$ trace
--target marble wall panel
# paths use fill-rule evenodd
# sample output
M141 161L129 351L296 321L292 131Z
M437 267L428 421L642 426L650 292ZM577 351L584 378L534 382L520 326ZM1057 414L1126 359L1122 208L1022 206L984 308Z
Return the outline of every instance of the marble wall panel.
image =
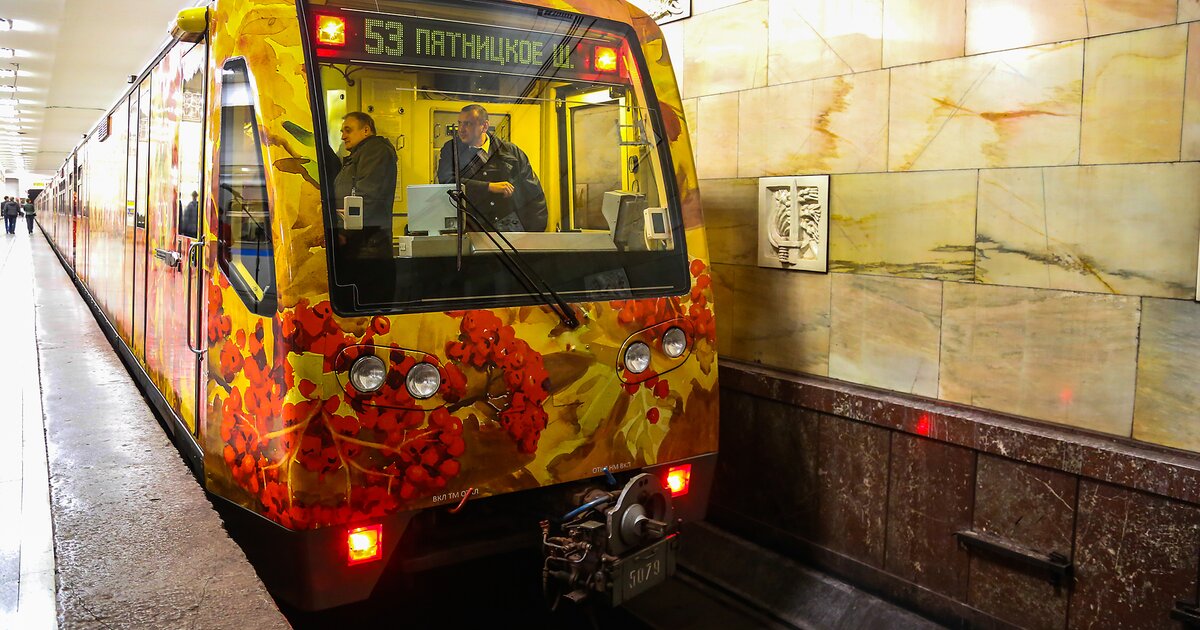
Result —
M965 14L966 0L888 0L884 3L883 42L883 67L890 67L961 56L965 49Z
M885 523L887 501L890 431L867 424L822 414L820 418L820 451L818 457L818 481L819 505L817 542L827 548L875 567L884 565Z
M1192 299L1196 292L1197 246L1200 241L1200 162L1035 169L988 170L980 172L977 238L976 281L987 283L1108 293Z
M1200 160L1200 23L1193 23L1188 25L1188 46L1185 83L1184 110L1181 155L1181 160ZM1200 5L1200 0L1195 1Z
M1179 625L1168 617L1177 600L1194 602L1196 597L1197 559L1200 548L1200 510L1196 506L1084 479L1080 484L1075 563L1075 582L1070 609L1069 628L1170 628Z
M740 177L782 176L822 173L886 171L888 74L885 70L783 85L742 92L739 110L738 173Z
M1095 38L1087 40L1083 99L1080 162L1085 164L1172 161L1179 160L1180 152L1188 26L1178 25L1168 27Z
M684 21L684 48L688 53L685 60L683 93L686 98L765 86L767 81L767 61L768 41L766 37L768 0L750 0L746 2L694 16Z
M832 286L831 329L829 376L837 379L935 398L937 393L942 282L847 274L833 274Z
M703 202L706 232L711 260L715 263L721 263L753 266L757 264L756 250L758 187L758 179L747 178L741 179L700 180L700 192Z
M879 69L882 62L882 34L883 0L770 0L769 27L768 83L772 85Z
M702 13L706 13L745 2L748 0L692 0L692 15L695 16Z
M1197 411L1200 407L1200 303L1189 301L1146 299L1143 303L1133 428L1133 438L1200 453L1200 426L1197 422Z
M677 21L661 26L669 57L676 76L677 84L681 90L684 83L683 79L686 60L684 46L684 29L685 21Z
M948 172L847 175L833 177L830 186L830 271L892 275L918 278L970 280L973 276L977 174L974 170Z
M958 600L966 600L969 553L957 543L954 532L971 527L972 496L974 485L975 453L971 450L908 434L896 432L892 435L885 568L892 574Z
M890 170L925 170L1065 164L1077 164L1084 51L1084 42L1076 41L1006 51L896 69L892 70L888 164Z
M724 355L784 369L824 376L828 374L830 278L828 274L816 274L750 267L736 266L732 293L725 304L734 303L735 321L732 331L732 341Z
M1179 0L1177 21L1182 23L1191 21L1200 20L1200 0Z
M1127 437L1131 430L1140 300L1136 298L948 282L944 289L939 397L946 400Z
M732 356L731 352L737 313L734 284L737 280L738 271L739 267L714 263L711 267L712 284L714 296L714 314L717 324L717 347L719 356Z
M1087 36L1087 17L1084 0L967 0L966 15L966 51L968 55L1083 38Z
M795 536L811 540L815 534L818 494L819 415L815 412L772 401L735 394L727 404L722 395L721 449L713 493L713 502L722 507ZM764 480L777 480L781 483L764 483Z
M1093 37L1100 35L1150 28L1175 23L1177 15L1177 0L1086 0L1086 6L1088 25L1088 34Z
M1024 548L1044 555L1056 552L1070 559L1073 551L1073 534L1078 477L1061 472L980 453L977 461L973 530L1002 538ZM1064 628L1068 603L1068 589L1052 585L1045 574L986 552L973 552L970 567L969 604L1017 626L1034 630L1050 630Z
M732 178L738 176L738 120L739 96L736 92L699 98L697 106L698 128L695 138L697 159L697 176L701 179Z

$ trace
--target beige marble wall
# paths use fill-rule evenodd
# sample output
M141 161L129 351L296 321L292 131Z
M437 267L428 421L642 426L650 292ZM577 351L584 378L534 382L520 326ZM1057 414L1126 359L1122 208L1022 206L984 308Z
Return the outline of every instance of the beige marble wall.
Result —
M737 148L739 178L818 173L863 172L886 170L888 72L876 71L745 91L741 93L738 123L739 136Z
M929 397L937 397L938 391L939 338L941 325L942 283L935 281L839 274L832 274L831 332L829 366L829 377Z
M738 176L738 148L739 136L738 129L739 93L729 93L699 98L697 105L698 130L696 134L697 176L702 179L731 178Z
M966 17L966 51L968 55L1083 38L1087 36L1087 19L1085 0L967 0Z
M1088 35L1093 37L1106 34L1150 28L1175 23L1177 15L1177 0L1086 0L1086 6L1088 22Z
M724 356L825 376L828 372L830 324L830 297L831 275L800 273L754 267L722 265L721 272L731 274L727 279L732 289L725 303L733 305L734 326ZM721 314L730 313L727 306Z
M692 17L667 35L670 52L683 51L684 110L694 137L719 303L719 347L724 356L987 408L1200 452L1200 426L1191 419L1200 395L1200 305L1195 302L1200 241L1200 0L695 0ZM830 174L830 274L756 269L757 177Z
M769 0L769 38L768 83L773 85L879 69L882 63L882 34L883 0Z
M1193 23L1188 26L1188 46L1185 85L1184 112L1181 146L1181 160L1200 160L1200 23Z
M1172 161L1179 160L1187 45L1187 27L1179 25L1161 28L1088 39L1085 67L1080 161L1084 163L1114 163Z
M1080 41L1061 44L1053 44L893 69L890 102L889 152L888 163L890 170L925 170L1071 164L1077 163L1084 46Z
M1136 298L947 282L944 289L939 395L942 399L1124 436L1131 434L1140 299Z
M980 173L977 236L977 282L1082 291L1191 299L1196 293L1197 248L1200 241L1200 163L1174 163L1061 168L988 170Z
M975 231L976 171L948 171L944 172L849 175L833 177L830 186L831 212L829 254L829 269L836 272L889 275L922 278L970 280L975 275L973 270Z
M757 178L738 179L701 180L700 192L703 205L710 257L714 263L732 264L754 266L757 260L756 250L758 187Z
M1187 22L1196 20L1200 20L1200 0L1179 0L1178 5L1178 11L1177 22Z
M882 58L884 67L890 67L961 56L965 50L965 22L966 0L885 0L883 15L883 35Z
M685 60L683 94L686 98L765 86L767 82L767 63L768 41L766 36L768 0L749 0L745 2L698 15L685 20L684 33Z
M1200 374L1200 303L1174 300L1145 299L1142 306L1141 342L1138 358L1137 384L1133 428L1133 438L1194 451L1200 451L1200 423L1196 422L1197 411L1200 407L1200 379L1190 375Z

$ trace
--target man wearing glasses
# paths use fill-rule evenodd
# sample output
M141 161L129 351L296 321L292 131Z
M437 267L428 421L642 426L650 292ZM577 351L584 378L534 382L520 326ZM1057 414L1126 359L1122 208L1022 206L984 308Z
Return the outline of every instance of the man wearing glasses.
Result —
M438 182L445 184L454 184L453 143L457 144L460 174L468 202L500 231L545 231L548 217L545 195L538 179L532 171L527 155L513 143L507 142L490 133L487 111L477 103L463 107L458 117L457 137L442 146L438 166Z

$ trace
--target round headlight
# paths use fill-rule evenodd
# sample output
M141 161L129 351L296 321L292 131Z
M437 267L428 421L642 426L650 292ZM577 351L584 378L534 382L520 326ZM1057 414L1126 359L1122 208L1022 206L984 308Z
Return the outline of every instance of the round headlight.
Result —
M379 389L385 381L387 371L384 362L374 354L361 357L354 362L350 370L350 382L356 390L362 393L370 393Z
M685 352L687 343L686 335L679 327L671 327L664 335L662 339L662 345L664 353L671 358L678 358Z
M642 373L649 367L651 355L649 346L641 341L630 344L627 348L624 355L624 362L626 369L633 373L638 374Z
M426 399L436 394L441 385L441 376L437 367L429 363L418 363L407 372L406 387L410 395L417 399Z

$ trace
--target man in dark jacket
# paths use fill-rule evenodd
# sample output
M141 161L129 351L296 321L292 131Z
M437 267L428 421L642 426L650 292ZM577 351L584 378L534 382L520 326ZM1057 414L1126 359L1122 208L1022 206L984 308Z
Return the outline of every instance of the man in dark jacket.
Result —
M18 203L9 196L5 196L3 201L0 205L0 213L4 215L6 234L15 234L16 222L20 212L20 207Z
M481 105L472 104L463 108L458 117L458 132L456 137L442 146L438 166L438 181L443 184L454 183L453 143L457 143L460 172L467 198L473 206L502 231L523 231L540 232L546 229L548 218L545 194L537 177L533 172L527 155L518 147L497 137L489 131L488 113Z
M341 133L342 140L349 153L335 179L335 200L339 207L339 215L343 214L345 197L353 195L363 198L362 229L345 229L344 216L337 232L338 244L343 252L354 258L392 258L392 211L396 185L398 156L395 149L387 139L377 135L374 120L363 112L351 112L344 117Z
M26 218L29 233L32 234L35 221L36 210L34 206L27 197L23 202L21 209Z

